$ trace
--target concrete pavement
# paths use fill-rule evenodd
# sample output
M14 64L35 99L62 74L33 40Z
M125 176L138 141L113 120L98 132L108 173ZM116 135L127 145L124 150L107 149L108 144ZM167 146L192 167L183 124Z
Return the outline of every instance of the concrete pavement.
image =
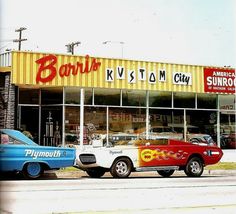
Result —
M107 177L100 179L87 179L82 176L78 179L57 179L27 180L3 181L1 191L2 194L0 212L5 213L23 214L30 213L38 214L55 213L149 213L163 213L167 214L172 213L213 213L211 214L220 213L234 214L236 209L236 204L235 200L236 194L236 181L235 176L203 176L200 178L188 178L185 176L172 176L171 178L151 177L139 177L124 179L115 179ZM146 172L142 174L148 175Z
M62 179L73 179L87 177L89 176L86 173L86 172L80 170L70 171L64 171L59 170L59 171L46 171L42 178L45 179L51 179L55 178ZM209 170L205 169L202 176L226 176L224 175L232 176L236 176L236 170ZM153 171L154 172L134 172L128 177L160 177L160 176L157 172ZM187 177L183 171L177 171L172 175L173 177L180 176L185 176ZM102 177L112 177L109 172Z

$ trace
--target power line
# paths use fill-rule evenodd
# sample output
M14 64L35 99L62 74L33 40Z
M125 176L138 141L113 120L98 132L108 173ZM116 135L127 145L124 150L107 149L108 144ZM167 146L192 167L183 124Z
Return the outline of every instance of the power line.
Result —
M15 32L19 32L19 39L16 39L12 41L14 42L18 42L18 50L21 50L21 43L22 41L26 41L28 39L22 39L22 31L26 30L28 28L23 27L19 27L21 28L15 30Z

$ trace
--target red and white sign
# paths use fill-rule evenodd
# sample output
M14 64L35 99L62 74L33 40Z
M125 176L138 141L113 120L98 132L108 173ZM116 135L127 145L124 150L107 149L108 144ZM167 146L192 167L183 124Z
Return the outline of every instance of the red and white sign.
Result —
M235 69L226 69L208 68L204 68L204 91L206 92L210 92L229 93L235 93L236 91L236 80L235 75L236 77Z

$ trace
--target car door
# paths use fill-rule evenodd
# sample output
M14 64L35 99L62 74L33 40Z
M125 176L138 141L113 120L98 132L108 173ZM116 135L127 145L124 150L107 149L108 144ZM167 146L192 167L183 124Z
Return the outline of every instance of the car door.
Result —
M166 166L178 166L183 164L188 154L181 146L177 145L170 145L166 144L168 145L150 145L140 146L139 149L139 166L142 167L147 167Z

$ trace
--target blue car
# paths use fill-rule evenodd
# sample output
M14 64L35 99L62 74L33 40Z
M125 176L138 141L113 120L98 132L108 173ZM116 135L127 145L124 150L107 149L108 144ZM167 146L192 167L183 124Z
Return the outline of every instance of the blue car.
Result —
M49 147L51 146L40 146L27 137L19 131L8 129L0 129L1 142L0 149L0 171L3 172L22 172L25 177L30 179L34 179L38 178L43 174L45 170L57 169L65 167L74 166L76 155L75 148Z

